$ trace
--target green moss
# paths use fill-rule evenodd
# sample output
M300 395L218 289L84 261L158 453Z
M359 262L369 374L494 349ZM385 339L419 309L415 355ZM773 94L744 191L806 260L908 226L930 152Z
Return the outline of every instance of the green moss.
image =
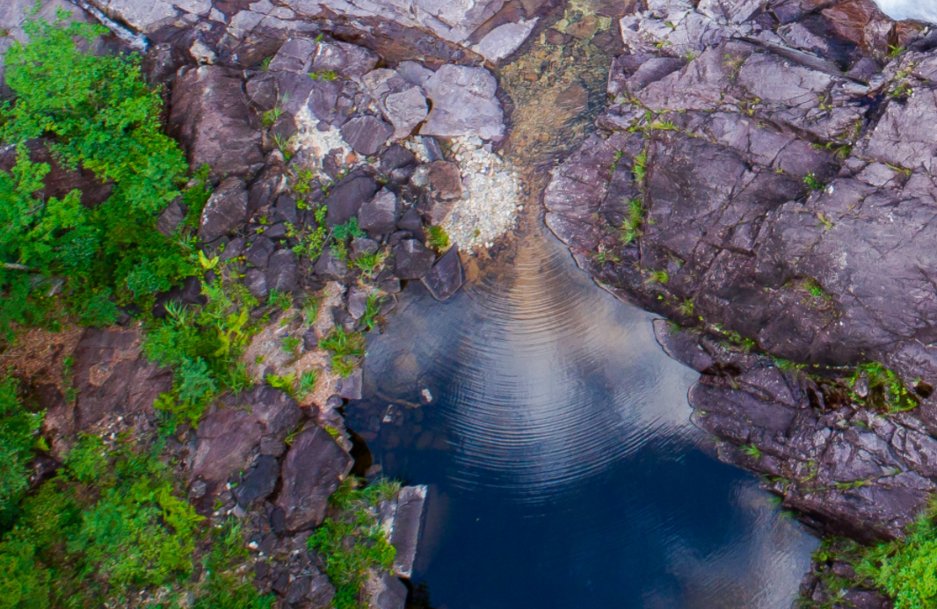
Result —
M365 353L365 343L364 336L359 332L349 332L339 327L334 327L330 333L319 341L319 347L330 352L331 356L331 364L334 371L343 377L350 376L358 366Z
M622 222L620 229L620 239L623 245L628 245L641 235L641 231L645 215L645 210L641 198L634 197L628 203L628 213Z
M427 227L427 245L437 251L442 251L447 249L450 244L450 237L443 227L436 225Z

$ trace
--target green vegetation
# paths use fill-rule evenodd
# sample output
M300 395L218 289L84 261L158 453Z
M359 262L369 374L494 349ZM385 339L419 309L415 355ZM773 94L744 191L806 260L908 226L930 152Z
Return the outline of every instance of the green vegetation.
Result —
M308 76L313 80L317 81L321 80L326 81L333 81L338 78L338 74L333 70L328 70L326 71L309 73Z
M296 391L296 395L301 399L312 393L314 391L318 376L316 372L309 369L301 374Z
M447 249L450 244L450 238L448 234L442 226L432 225L427 228L427 245L431 248L437 251L442 251Z
M319 341L319 347L331 353L331 364L334 371L344 378L350 376L358 366L365 353L365 342L363 334L359 332L349 332L339 327L335 327L328 335Z
M907 389L894 371L885 367L882 363L873 361L860 364L847 382L852 391L850 397L856 401L887 412L900 412L914 409L918 404L917 398ZM866 396L861 396L857 391L861 383L866 385Z
M878 545L867 550L863 559L857 566L857 571L860 576L867 577L894 600L895 609L932 609L937 607L937 528L931 515L921 517L911 528L906 539Z
M55 477L45 483L22 503L20 517L0 543L0 607L84 607L103 606L105 598L112 603L124 603L133 590L160 587L182 581L192 573L192 560L201 518L175 491L167 469L162 463L124 443L108 448L99 438L88 436L80 439Z
M826 187L816 176L813 172L811 172L804 176L803 181L806 186L811 190L816 191L821 191Z
M741 447L741 451L746 455L751 458L757 460L761 459L762 455L762 452L759 447L754 444L749 444Z
M285 336L281 341L281 347L286 353L294 357L298 355L302 342L301 338L294 336Z
M645 212L642 200L636 196L628 202L628 214L623 220L620 229L620 239L623 245L628 245L641 235L641 231L644 220Z
M396 553L376 519L377 508L380 502L392 498L399 490L400 485L382 480L363 488L358 488L358 481L350 477L330 499L330 508L332 513L310 537L307 543L310 549L319 553L325 564L325 572L337 590L333 602L335 609L365 609L367 605L362 595L367 573L370 569L391 570Z
M359 322L360 327L364 328L368 333L377 327L377 319L380 313L381 305L381 296L375 292L368 295L365 305L365 310Z
M6 81L16 98L0 105L0 142L17 147L17 162L10 172L0 171L0 240L0 326L9 337L11 323L44 324L59 322L68 314L89 325L106 325L116 320L119 306L135 304L145 311L151 305L155 294L169 289L183 277L194 274L191 248L185 240L165 237L154 229L157 215L179 195L187 180L187 163L176 142L161 132L161 97L142 80L138 58L131 56L96 56L80 52L78 41L86 44L106 31L103 27L74 23L32 21L23 26L31 39L27 44L13 43L6 56ZM76 189L59 198L43 195L43 178L51 171L50 164L32 161L27 143L41 140L60 165L68 169L84 168L111 186L107 199L92 208L81 204L81 193Z
M212 282L202 281L202 293L208 301L200 308L170 303L165 304L166 316L148 323L144 351L147 357L161 365L172 367L175 374L172 392L161 395L154 406L168 414L171 426L184 422L196 424L210 401L221 391L227 389L237 392L249 385L247 374L239 358L254 332L249 313L258 303L243 285L233 280L224 280L222 271Z
M666 270L660 269L662 270L650 270L647 281L648 284L654 284L663 285L669 283L669 274Z
M634 178L638 185L643 187L646 175L647 163L647 150L644 150L635 156L632 169Z
M352 261L352 266L360 271L365 277L372 278L377 274L386 258L386 253L381 251L377 251L369 254L362 254L356 257Z
M12 379L0 380L0 531L6 530L13 520L17 506L28 488L29 476L29 466L37 439L37 433L43 418L43 414L28 412L20 403L17 393L17 383Z
M280 106L276 106L268 110L263 112L261 117L263 126L268 127L273 126L282 115L283 111Z

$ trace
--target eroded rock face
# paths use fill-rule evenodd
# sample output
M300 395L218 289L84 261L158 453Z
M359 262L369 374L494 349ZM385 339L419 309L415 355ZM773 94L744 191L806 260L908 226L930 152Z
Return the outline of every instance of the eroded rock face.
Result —
M651 10L624 17L620 24L625 53L614 61L607 88L614 101L597 122L601 130L555 171L545 196L548 225L570 248L579 263L619 295L714 335L747 337L762 351L795 361L847 366L878 359L896 370L910 388L919 378L932 387L937 378L933 330L937 316L931 276L937 274L932 207L937 193L932 161L937 142L933 133L916 126L937 120L936 59L929 43L915 43L915 28L890 22L869 2L854 0L833 3L720 1L691 3L676 1L650 3ZM835 400L825 384L779 370L770 359L724 350L717 339L668 335L661 326L662 342L671 354L704 374L689 396L697 424L721 439L720 458L768 476L786 504L831 530L863 539L898 536L925 506L937 480L932 400L926 388L916 396L922 406L902 415L885 415L841 396ZM910 50L897 59L887 57L887 46L901 38Z

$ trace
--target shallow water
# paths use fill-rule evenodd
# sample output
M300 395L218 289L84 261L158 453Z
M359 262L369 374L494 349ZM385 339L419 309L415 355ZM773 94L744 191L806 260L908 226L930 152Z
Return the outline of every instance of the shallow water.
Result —
M690 424L686 394L697 374L668 358L654 340L650 314L621 303L591 282L543 226L537 211L550 166L581 141L604 104L609 44L615 25L607 0L571 0L553 27L571 35L558 46L536 38L522 57L499 71L500 84L514 102L511 135L503 150L521 173L530 196L520 238L448 303L437 303L416 283L405 290L385 334L371 337L365 364L365 400L348 406L345 420L367 443L383 475L430 487L425 525L414 575L414 606L442 609L790 609L816 540L780 511L751 475L717 462L705 436Z
M569 608L777 609L790 607L816 542L793 520L780 514L752 476L719 463L699 447L705 438L690 424L686 393L696 374L666 357L653 339L649 314L621 303L590 283L555 240L535 233L521 241L513 260L505 260L446 304L435 303L419 285L408 288L386 333L370 341L365 371L367 400L348 407L347 423L365 438L384 474L409 482L430 484L427 519L413 582L428 591L431 607L452 609ZM421 393L434 401L418 407Z

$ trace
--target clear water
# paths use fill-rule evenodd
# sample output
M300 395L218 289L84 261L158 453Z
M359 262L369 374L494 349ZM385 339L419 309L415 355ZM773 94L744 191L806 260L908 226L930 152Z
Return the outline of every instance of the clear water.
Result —
M419 285L407 289L387 333L371 340L366 361L366 401L348 407L348 424L365 438L384 474L409 482L430 484L427 519L413 582L437 609L568 609L576 607L674 609L789 609L816 542L793 520L780 514L753 477L715 461L702 447L706 441L690 423L686 393L696 374L664 356L653 338L649 314L616 301L581 274L558 243L539 234L523 239L514 254L446 304L435 303ZM431 404L418 406L421 392L433 396Z

